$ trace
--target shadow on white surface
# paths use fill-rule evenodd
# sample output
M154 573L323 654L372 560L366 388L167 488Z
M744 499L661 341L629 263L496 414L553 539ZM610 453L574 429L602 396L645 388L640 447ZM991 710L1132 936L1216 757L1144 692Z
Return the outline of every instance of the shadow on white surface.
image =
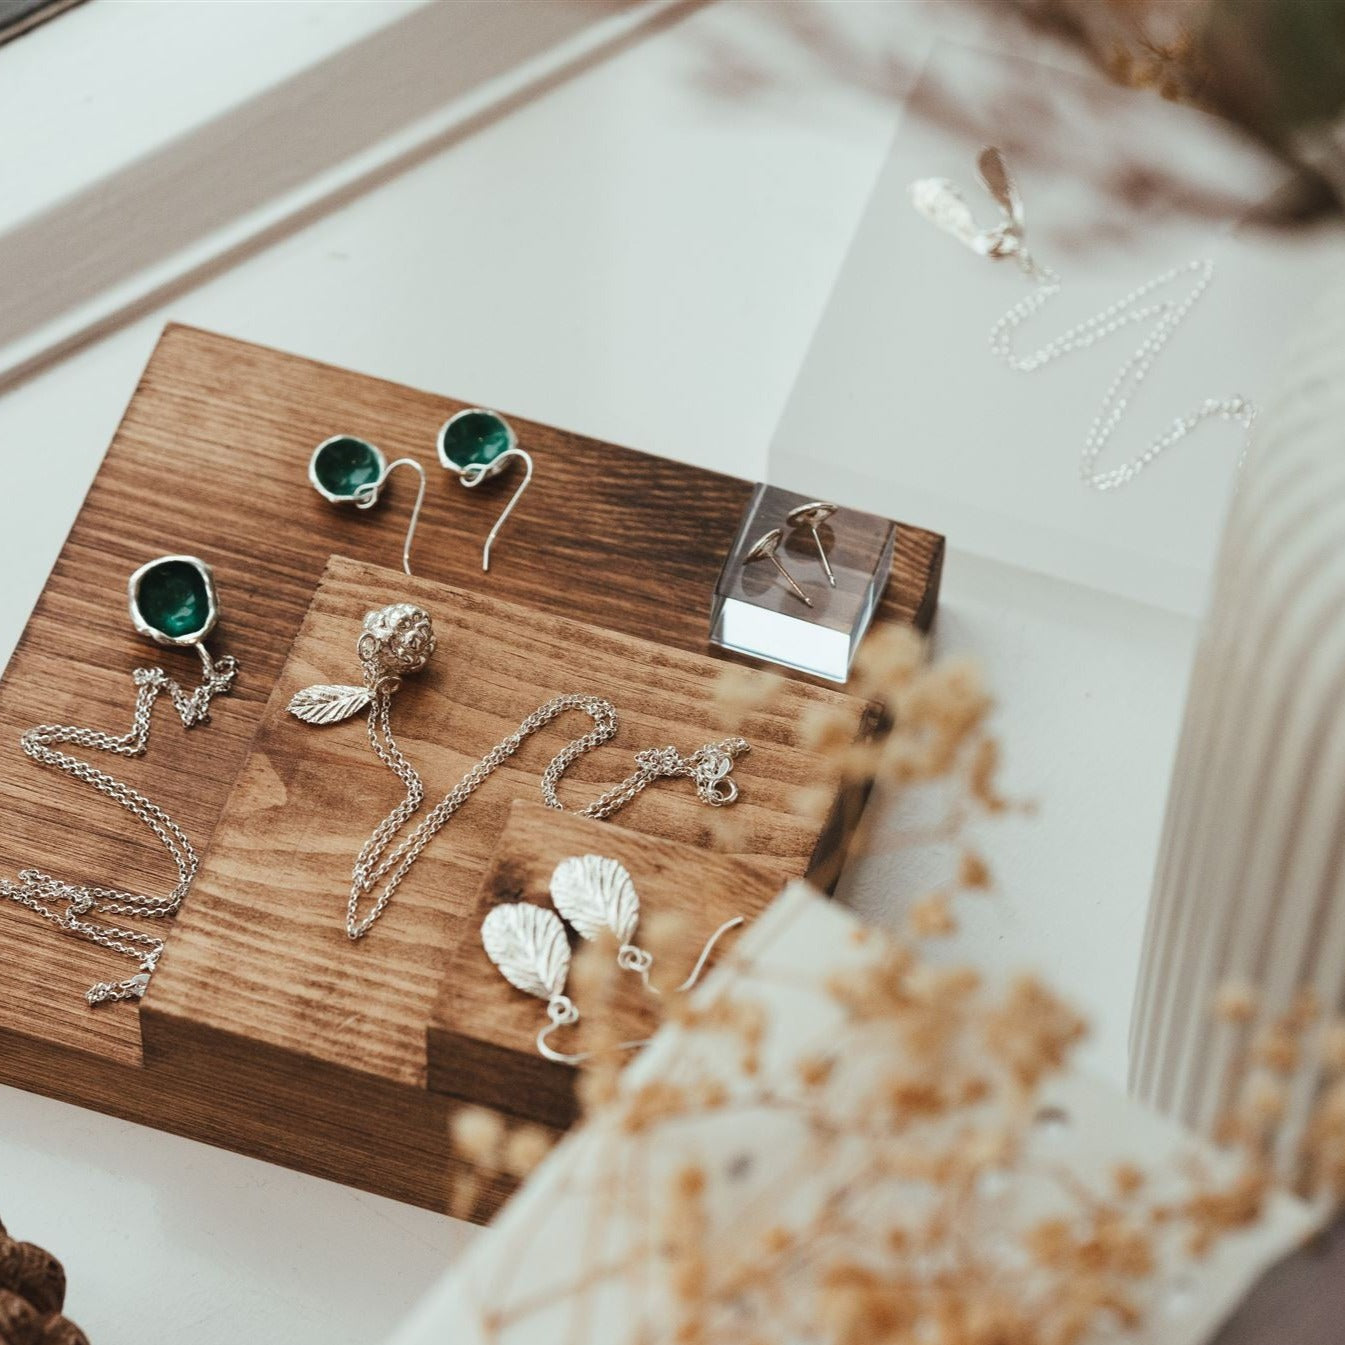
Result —
M959 904L960 934L947 945L948 955L1005 970L1038 969L1089 1016L1093 1034L1080 1056L1081 1065L1123 1089L1127 1077L1128 1027L1159 833L1196 635L1195 623L1165 611L952 550L947 561L934 645L940 653L971 656L981 667L998 707L991 725L1002 743L1005 791L1036 806L1031 813L989 820L976 828L975 839L995 872L996 890ZM936 850L911 852L894 846L910 819L891 799L875 799L867 851L848 866L839 895L874 923L897 929L908 901L947 878L949 856Z
M13 1236L44 1246L63 1261L69 1281L66 1312L95 1342L180 1340L195 1330L201 1339L285 1340L286 1345L373 1345L426 1292L477 1231L467 1225L399 1203L8 1088L0 1088L0 1132L6 1169L0 1172L0 1215Z

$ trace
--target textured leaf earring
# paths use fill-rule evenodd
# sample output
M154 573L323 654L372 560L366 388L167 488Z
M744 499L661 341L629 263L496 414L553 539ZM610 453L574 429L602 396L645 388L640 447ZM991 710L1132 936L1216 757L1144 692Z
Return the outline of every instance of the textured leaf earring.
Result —
M375 505L391 473L400 467L409 467L415 471L419 479L417 495L403 544L403 567L406 574L411 575L410 554L426 491L426 477L423 467L412 457L401 458L389 464L384 454L372 443L351 435L336 435L318 444L310 458L308 473L310 482L323 498L334 504L351 505L366 511Z
M211 567L192 555L171 555L158 558L135 571L128 583L129 612L135 630L160 645L195 649L202 665L202 682L190 693L158 667L138 668L132 676L137 692L131 730L120 736L89 728L48 724L29 729L20 739L24 752L37 763L52 766L91 785L137 818L157 837L177 866L178 882L166 896L153 896L61 880L33 867L20 872L17 883L0 878L0 894L67 932L137 962L139 971L125 980L95 983L85 995L90 1005L142 998L164 948L164 938L124 926L127 918L167 919L180 909L199 867L199 856L179 826L162 808L124 782L58 749L69 744L129 757L142 756L148 747L154 704L166 692L186 729L209 722L212 698L232 691L238 664L231 655L213 659L204 645L218 619L218 606ZM88 916L114 917L116 924L96 923Z
M488 957L510 984L523 992L547 1001L549 1024L538 1032L536 1043L540 1055L559 1063L577 1063L582 1057L557 1052L546 1040L555 1029L578 1023L580 1014L564 991L572 958L562 922L555 913L530 903L520 902L493 906L482 923L481 938Z
M561 919L553 912L525 901L494 906L484 919L480 936L488 957L510 984L523 992L547 1001L548 1024L539 1031L536 1038L537 1051L552 1062L577 1065L593 1057L593 1052L570 1054L557 1051L547 1040L555 1030L576 1024L581 1015L571 999L564 993L571 962L570 948ZM636 1049L646 1044L646 1038L619 1043L610 1048L621 1051Z
M524 478L492 527L483 546L482 571L489 571L491 549L502 527L531 481L533 473L532 457L518 446L516 433L506 420L496 412L480 408L468 408L449 418L440 429L437 439L438 456L444 468L457 474L465 487L474 488L503 471L511 459L519 459L525 466Z
M564 859L557 865L550 883L551 897L558 911L580 936L593 941L605 931L612 933L619 942L617 961L620 968L638 973L646 989L654 993L660 993L650 980L652 953L632 943L639 919L639 901L631 875L622 864L611 858L590 854ZM743 917L737 916L721 925L704 946L692 972L677 989L685 992L695 985L716 943L729 930L743 924Z

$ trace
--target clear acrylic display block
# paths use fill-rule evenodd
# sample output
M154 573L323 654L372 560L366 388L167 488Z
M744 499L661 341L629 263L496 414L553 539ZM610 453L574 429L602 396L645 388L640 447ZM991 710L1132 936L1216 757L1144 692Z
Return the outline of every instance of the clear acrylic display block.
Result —
M892 521L857 510L840 507L817 529L837 583L830 586L814 536L807 527L790 527L787 522L789 511L816 499L762 483L754 491L715 587L709 639L724 648L841 683L848 679L852 661L885 588L891 567L897 527ZM810 608L795 593L770 559L750 561L745 557L762 536L777 528L784 530L775 555L813 604Z

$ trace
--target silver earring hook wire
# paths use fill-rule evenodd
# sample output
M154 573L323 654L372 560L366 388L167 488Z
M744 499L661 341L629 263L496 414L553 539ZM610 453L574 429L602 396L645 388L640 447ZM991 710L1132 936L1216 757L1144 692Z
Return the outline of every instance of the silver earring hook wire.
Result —
M366 484L356 491L356 508L371 509L377 502L382 489L393 472L399 467L405 466L414 469L419 479L416 499L405 536L403 550L403 570L408 576L412 575L410 556L415 533L426 493L427 479L423 466L415 459L407 457L396 460L389 464L377 481Z
M483 572L489 572L491 548L503 526L531 481L533 474L533 459L524 449L511 447L494 459L489 465L473 464L462 470L460 475L463 486L470 489L477 487L483 480L499 471L503 463L511 457L520 458L525 465L524 478L489 532L483 548L482 559Z
M652 954L637 945L627 944L621 947L618 954L618 965L624 970L633 971L640 976L645 989L652 994L659 995L663 993L651 980L650 971L653 961ZM679 993L689 991L698 981L718 941L728 932L744 923L744 916L735 916L721 925L705 943L690 974L675 990Z
M710 937L704 946L691 973L677 988L679 992L687 992L696 985L718 941L729 931L744 924L744 916L735 916L721 925Z
M579 1019L579 1012L567 996L562 994L552 999L548 1005L548 1014L550 1021L547 1026L539 1031L536 1040L537 1049L543 1057L556 1063L577 1065L611 1051L628 1051L637 1049L647 1044L648 1038L618 1043L601 1052L593 1051L571 1054L558 1051L550 1045L547 1039L554 1030L575 1024Z
M580 1016L572 1001L563 994L552 999L548 1005L549 1024L537 1034L536 1045L539 1053L545 1058L556 1063L579 1065L606 1052L565 1053L558 1051L549 1044L548 1038L553 1031L577 1023ZM717 943L730 930L744 924L744 916L735 916L721 925L706 942L691 973L677 988L678 992L690 991L698 981ZM641 1048L649 1042L647 1038L618 1043L605 1050L623 1052ZM648 973L649 961L645 960L642 965L629 968L639 972L647 989L656 994L661 993L651 984Z

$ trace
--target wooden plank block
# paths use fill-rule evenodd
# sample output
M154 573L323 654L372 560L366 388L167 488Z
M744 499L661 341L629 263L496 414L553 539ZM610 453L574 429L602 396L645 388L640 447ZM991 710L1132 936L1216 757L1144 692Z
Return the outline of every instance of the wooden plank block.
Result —
M669 912L686 923L688 962L668 973L675 985L694 964L696 952L721 924L739 915L751 921L775 898L782 884L773 867L634 832L620 826L562 814L530 802L515 802L483 879L463 937L453 953L428 1034L428 1087L434 1091L559 1129L571 1125L577 1113L575 1068L541 1058L534 1040L547 1021L544 1003L511 987L488 961L478 935L483 920L493 905L521 900L550 908L549 884L557 864L572 855L599 854L620 861L630 873L639 897L642 917ZM619 1040L640 1040L655 1030L661 1018L637 975L622 972L615 999L604 1011L615 1018ZM551 1043L568 1054L586 1049L586 1040L582 1023ZM717 948L727 949L739 935L735 930ZM654 967L656 982L667 969Z
M368 436L391 456L414 455L434 474L416 550L419 570L437 579L687 650L704 651L710 591L751 484L512 418L538 465L535 482L510 521L487 577L479 569L480 544L512 486L509 478L470 492L439 476L432 443L439 424L463 403L204 332L171 326L155 350L0 686L0 830L0 873L39 863L61 876L168 890L172 871L128 817L75 781L35 767L16 748L23 729L54 720L122 730L129 721L132 668L156 661L184 678L194 667L188 655L150 648L132 632L124 611L124 578L148 557L177 550L199 553L215 567L223 612L212 647L242 659L238 691L218 706L212 726L186 734L164 717L146 759L121 763L124 778L167 806L202 850L207 844L329 555L339 552L379 563L396 563L411 497L408 480L393 480L380 507L366 513L332 508L309 489L304 472L313 445L338 430ZM56 1095L118 1115L248 1150L254 1142L243 1104L236 1127L223 1102L170 1106L143 1076L140 1019L133 1005L90 1012L81 999L86 986L116 970L104 952L53 931L8 905L0 913L7 983L0 1005L0 1081ZM881 619L929 625L936 602L943 543L935 534L903 526ZM302 1168L316 1152L299 1127L289 1143L279 1131L254 1150Z
M352 944L343 927L352 862L374 827L402 796L402 786L369 748L363 716L338 725L308 726L287 712L290 696L313 683L358 680L355 647L365 612L395 601L417 602L432 614L440 647L426 668L408 680L392 706L397 741L425 780L427 812L483 755L545 701L568 691L608 697L622 720L617 738L572 764L559 790L567 807L581 807L633 771L636 750L672 743L685 752L726 735L712 695L719 665L709 659L342 558L333 558L311 604L142 1011L146 1055L152 1062L201 1052L200 1032L211 1030L394 1083L425 1086L426 1030L459 942L473 940L477 891L514 799L540 800L541 773L562 745L593 728L588 716L574 711L528 740L459 811L423 853L371 934ZM759 866L775 886L831 859L816 852L821 828L793 807L803 786L840 791L839 765L800 744L799 721L812 706L828 707L848 718L857 740L872 727L866 703L834 690L794 680L736 727L754 746L733 770L741 793L734 811L736 857ZM617 815L624 827L712 851L719 812L698 800L690 780L656 781ZM496 975L488 964L477 970L484 981Z

